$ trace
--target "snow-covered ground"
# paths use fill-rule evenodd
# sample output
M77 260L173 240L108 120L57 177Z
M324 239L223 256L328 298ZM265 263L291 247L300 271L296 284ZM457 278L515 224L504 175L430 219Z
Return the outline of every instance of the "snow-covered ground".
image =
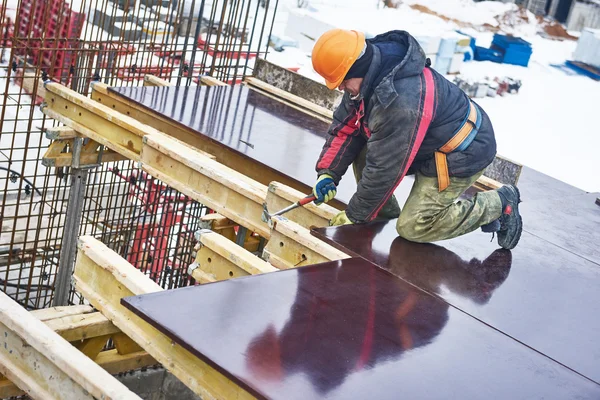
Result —
M491 117L495 129L498 145L498 153L515 161L587 191L600 191L600 157L596 154L600 144L600 83L582 75L570 75L551 66L571 59L577 43L569 40L564 41L547 39L537 34L541 27L533 16L526 13L528 21L512 21L515 5L488 1L476 3L471 0L405 0L398 9L380 9L375 1L347 0L344 5L325 1L311 1L306 12L334 26L362 30L374 35L392 29L406 30L413 34L431 34L459 29L475 37L479 46L488 47L494 35L483 24L499 27L502 32L515 34L532 43L533 53L528 68L489 62L467 62L461 68L461 79L478 79L486 77L511 77L523 81L519 94L477 100ZM323 81L313 70L309 56L305 51L289 48L281 52L271 52L267 59L286 67L300 67L298 73ZM286 0L280 3L280 9L274 33L282 35L285 31L285 15L296 8L296 0ZM446 20L413 8L416 3L450 19ZM500 24L497 18L500 15L506 15Z

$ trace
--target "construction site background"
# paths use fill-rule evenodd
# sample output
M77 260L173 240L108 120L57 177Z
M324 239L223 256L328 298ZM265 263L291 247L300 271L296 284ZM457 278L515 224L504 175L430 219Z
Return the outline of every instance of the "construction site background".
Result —
M181 86L197 85L201 76L211 76L229 83L238 83L251 72L256 56L265 57L279 0L200 1L162 1L156 0L126 1L2 0L0 7L1 87L0 148L0 288L29 310L51 306L69 198L70 167L45 167L40 160L51 142L45 135L46 129L57 124L38 111L44 95L43 82L48 79L62 84L86 96L90 95L90 81L100 81L111 86L138 86L143 84L145 75L153 75ZM208 211L205 207L139 171L131 160L103 164L89 173L79 235L94 235L165 288L181 287L193 282L187 274L187 268L193 261L194 234L199 228L199 217ZM71 302L78 303L82 300L71 292Z

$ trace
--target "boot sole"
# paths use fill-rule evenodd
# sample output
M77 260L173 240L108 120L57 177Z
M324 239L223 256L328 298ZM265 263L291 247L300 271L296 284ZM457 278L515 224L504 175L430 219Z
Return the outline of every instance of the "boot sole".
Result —
M517 218L517 234L515 235L513 239L508 246L503 248L510 250L514 249L517 245L520 239L522 232L522 218L518 209L518 205L520 202L520 193L519 189L515 186L513 186L516 192L518 200L516 206L513 210L514 213Z

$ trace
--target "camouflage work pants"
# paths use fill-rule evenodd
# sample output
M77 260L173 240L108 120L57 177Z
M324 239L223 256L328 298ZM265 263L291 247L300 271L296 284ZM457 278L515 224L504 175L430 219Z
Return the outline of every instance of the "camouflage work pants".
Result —
M439 193L437 177L428 177L420 173L416 173L414 184L402 212L395 197L391 197L377 217L385 218L384 210L389 213L397 213L396 216L390 215L390 219L394 218L399 214L397 225L398 234L404 238L416 242L434 242L453 238L473 231L486 224L498 219L501 215L502 206L500 198L496 191L479 192L471 199L458 199L484 172L480 172L468 178L462 178L450 177L450 185L443 191ZM366 163L366 151L358 158L353 166L357 183L362 174L358 174L357 170L361 172Z

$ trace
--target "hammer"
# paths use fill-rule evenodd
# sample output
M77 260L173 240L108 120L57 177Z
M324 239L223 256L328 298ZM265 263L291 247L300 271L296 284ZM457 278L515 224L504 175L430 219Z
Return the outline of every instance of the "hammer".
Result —
M279 216L299 207L301 207L317 199L312 193L304 198L293 204L271 215L268 211L266 203L263 206L263 213L261 218L263 222L268 223L273 216Z

